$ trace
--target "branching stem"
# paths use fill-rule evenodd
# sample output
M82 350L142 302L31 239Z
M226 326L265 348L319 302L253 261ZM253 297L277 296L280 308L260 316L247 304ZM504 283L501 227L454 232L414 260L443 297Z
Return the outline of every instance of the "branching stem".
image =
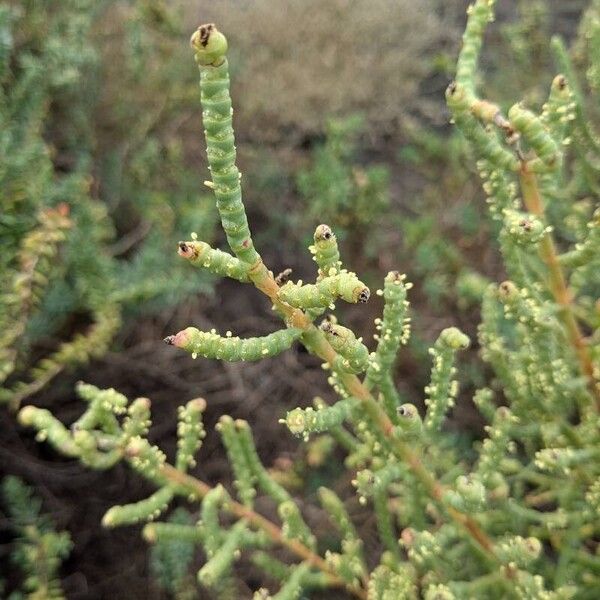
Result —
M600 413L600 383L595 376L594 368L589 350L574 313L572 302L572 294L568 288L564 274L561 267L553 238L550 232L546 232L539 246L540 257L547 267L549 272L549 286L556 302L561 308L560 315L566 330L568 338L575 351L582 373L586 380L588 388L595 402L596 409ZM523 160L519 174L524 204L529 212L543 219L545 215L544 204L540 193L536 175L529 167L527 162Z
M329 585L333 587L343 587L357 598L366 600L367 595L365 590L354 586L350 586L335 574L324 559L297 540L284 537L281 528L271 521L248 507L229 498L223 505L224 510L241 519L245 519L248 523L264 532L275 542L285 547L311 565L324 573L328 578ZM161 466L160 475L170 482L192 493L201 499L212 489L207 483L183 472L168 464Z
M442 503L444 488L423 464L418 455L401 440L394 436L394 425L381 407L358 377L349 373L339 373L345 387L352 396L361 400L365 409L397 454L411 469L435 501ZM308 316L301 311L281 302L277 295L279 288L272 275L261 260L249 270L249 278L259 290L266 294L290 325L303 329L306 333L302 336L306 341L310 340L311 350L327 363L334 364L338 355L329 343L322 331L315 327ZM446 511L453 520L465 529L468 533L487 554L495 558L494 546L492 541L479 526L473 518L451 507L446 507Z

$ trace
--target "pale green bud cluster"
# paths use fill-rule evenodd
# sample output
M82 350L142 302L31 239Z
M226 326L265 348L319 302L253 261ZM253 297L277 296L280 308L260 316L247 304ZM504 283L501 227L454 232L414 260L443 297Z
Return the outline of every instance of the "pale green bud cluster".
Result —
M417 597L416 587L409 575L405 573L396 572L385 565L379 565L372 573L369 583L367 600L394 600L398 599L415 600Z
M568 475L571 473L573 468L579 464L587 462L589 459L600 455L600 451L588 450L577 450L567 447L565 448L545 448L537 452L535 456L535 464L538 469L553 473Z
M454 365L455 356L457 351L465 349L469 346L470 341L468 337L456 328L452 327L442 331L434 346L430 351L433 358L433 364L430 383L425 389L427 396L425 402L427 409L424 426L427 431L432 432L439 430L446 413L454 404L458 389L458 382L452 378L456 372Z
M426 530L422 531L406 530L403 533L403 542L407 550L409 559L420 568L424 568L427 565L432 565L442 553L443 547L438 541L432 532Z
M515 536L497 544L497 550L500 560L506 564L513 563L521 568L527 567L532 562L539 558L542 548L542 544L537 538L533 537L524 538L520 536Z
M427 589L425 596L425 600L456 600L456 596L452 592L449 587L443 584L436 584L438 585L431 584Z
M446 491L444 498L446 503L459 511L470 514L480 512L485 508L486 500L486 492L485 487L480 479L477 475L461 475L456 480L454 489Z
M534 245L540 242L546 232L546 228L539 218L530 214L512 210L506 210L504 214L504 227L506 232L511 238L514 243L520 246Z

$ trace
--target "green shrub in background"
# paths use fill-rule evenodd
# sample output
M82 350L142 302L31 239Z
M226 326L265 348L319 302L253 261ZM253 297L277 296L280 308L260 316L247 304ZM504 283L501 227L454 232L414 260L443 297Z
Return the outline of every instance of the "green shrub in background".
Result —
M440 115L440 98L418 94L420 83L438 72L437 59L454 39L457 32L453 17L459 4L432 0L421 0L417 3L406 0L334 0L324 3L317 0L283 0L275 4L267 0L244 2L237 0L222 0L197 7L192 3L184 4L184 13L191 19L203 18L219 23L231 33L232 45L233 93L246 100L236 111L236 121L244 136L254 141L281 145L296 144L323 132L329 117L342 118L358 112L364 114L371 133L380 135L397 132L404 118L412 114L426 115L432 119ZM401 48L397 42L400 37L404 41ZM259 36L260 48L255 44ZM360 30L360 42L356 36Z
M189 279L167 251L165 239L195 230L210 239L214 220L204 208L210 205L199 196L200 182L183 161L182 150L162 130L172 124L173 96L162 95L157 109L148 102L163 82L140 71L139 51L170 73L163 13L151 13L158 24L144 24L144 37L137 36L142 20L148 21L149 3L89 2L58 1L54 2L10 2L0 7L0 198L3 207L0 219L0 400L17 406L24 398L39 390L63 369L104 354L120 325L124 309L130 319L136 313L173 303L192 292L210 289L206 278ZM112 72L100 26L116 12L123 18L128 28L109 45L113 53L122 45L123 59L118 73ZM96 114L104 108L116 115L109 135L100 128L107 127L107 120L96 121Z
M6 596L4 588L0 580L0 593L9 600L62 600L64 597L58 572L62 562L68 557L72 546L69 534L65 532L56 532L52 523L48 516L41 513L41 502L21 480L15 477L7 477L2 480L2 504L5 521L2 528L8 527L8 533L16 539L9 559L21 577L20 589Z
M311 223L320 220L331 224L335 229L340 240L352 239L367 241L368 245L360 244L360 252L372 258L381 250L385 238L382 236L370 241L367 232L370 227L380 227L390 207L389 188L389 169L382 165L373 165L362 169L357 163L358 136L364 129L364 121L359 115L344 119L332 119L327 123L325 141L312 152L311 165L307 168L300 170L297 175L297 185L308 209L307 214Z
M208 158L216 204L232 255L197 240L179 242L179 254L197 267L256 286L286 326L264 337L241 339L231 332L202 331L190 326L164 341L197 357L224 360L259 360L276 355L298 342L322 361L334 393L327 403L318 399L314 407L293 409L282 420L293 433L305 439L325 431L342 447L360 504L372 506L377 533L376 555L373 532L360 536L343 500L329 488L321 487L317 498L339 534L333 543L310 526L296 499L261 465L248 423L222 415L218 425L235 477L235 490L213 487L191 474L205 432L201 420L207 402L195 398L179 409L178 448L173 464L148 438L150 402L142 397L131 402L118 392L80 384L77 391L88 407L68 429L48 411L27 405L18 415L22 424L32 427L61 453L101 470L123 460L157 487L156 493L134 504L111 507L102 520L107 527L157 520L177 495L199 505L199 523L158 522L146 524L143 535L150 541L185 541L202 546L206 559L197 577L216 597L235 598L232 565L242 552L282 586L272 595L263 587L254 598L294 598L313 589L340 587L352 598L379 599L525 598L529 599L596 598L600 589L598 530L600 507L600 350L598 300L599 222L596 196L598 144L566 51L559 40L553 42L564 72L553 80L546 104L535 112L517 103L506 113L497 105L478 96L477 65L486 26L494 18L494 0L477 0L470 8L455 80L446 96L455 121L478 161L509 281L491 285L484 294L479 340L483 357L494 369L494 381L474 394L474 402L488 423L486 438L469 451L460 447L442 427L457 395L455 358L471 342L458 328L443 329L431 350L431 379L424 391L426 414L399 400L392 370L397 353L410 335L407 298L411 287L401 273L390 271L377 294L384 302L373 349L331 314L340 302L360 303L369 300L369 290L356 274L344 268L334 232L327 224L318 226L311 249L318 267L314 282L288 281L271 273L253 244L242 199L233 135L226 38L212 25L201 26L191 39L201 74L201 94ZM595 1L584 18L583 32L591 68L587 73L593 83L599 4ZM256 502L259 493L275 503L278 522L263 517Z

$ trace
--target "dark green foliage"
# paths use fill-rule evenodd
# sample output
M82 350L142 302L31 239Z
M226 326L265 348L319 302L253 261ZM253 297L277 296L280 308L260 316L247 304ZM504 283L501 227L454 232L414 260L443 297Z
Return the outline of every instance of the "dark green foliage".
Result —
M358 154L359 136L365 129L364 121L359 115L345 119L333 119L328 122L325 134L325 141L313 151L312 166L299 172L297 178L298 187L308 206L308 215L313 221L317 220L331 224L342 240L351 234L356 236L368 228L377 227L377 223L389 207L389 171L384 165L359 166Z
M297 407L283 421L294 434L327 433L316 462L332 454L333 440L339 441L357 498L343 498L323 488L318 495L338 534L334 537L314 524L304 500L296 499L282 483L292 479L263 466L248 422L222 414L218 426L235 479L231 492L221 483L212 486L191 474L204 431L200 421L206 402L194 400L179 412L179 450L173 465L149 439L150 403L145 398L129 403L119 392L79 384L78 391L89 407L69 428L48 410L29 405L19 412L20 424L33 428L58 451L95 469L106 469L123 460L158 489L144 500L112 507L102 520L106 527L156 520L178 496L198 505L199 523L149 523L143 530L149 542L180 541L186 565L194 544L201 544L206 558L197 579L217 597L235 597L233 567L242 554L251 554L256 566L283 582L274 598L294 598L315 587L341 588L361 600L467 598L557 600L594 598L600 588L597 526L600 503L598 415L600 411L597 251L598 140L568 52L559 41L553 45L566 74L549 79L546 104L535 107L516 104L508 111L478 95L480 86L478 65L485 32L495 15L495 0L476 0L469 12L455 79L447 91L448 106L469 150L448 161L454 169L466 156L476 160L490 208L490 224L483 227L498 241L489 251L511 280L492 268L493 285L464 265L463 252L438 240L438 226L421 214L410 227L423 278L441 275L442 286L463 290L462 307L472 307L483 297L478 344L491 376L473 397L487 424L483 441L448 431L446 422L458 395L459 350L467 350L471 339L455 327L443 328L423 365L432 373L420 396L426 414L399 393L393 365L410 332L407 315L410 286L399 272L391 270L377 294L384 299L382 318L376 319L376 349L332 316L318 327L315 320L339 298L355 303L369 300L369 291L356 275L341 268L340 250L331 227L319 225L312 250L319 269L312 284L277 279L254 249L241 192L232 124L226 39L213 25L200 26L191 41L201 73L201 99L214 198L233 256L216 255L203 263L197 253L211 250L194 241L179 243L180 254L222 275L232 268L238 283L254 284L282 320L282 329L262 338L226 336L189 327L166 339L167 343L208 358L255 360L287 351L296 340L321 363L332 389L329 402L314 400L315 409ZM387 205L385 186L376 184L363 203L358 195L350 139L353 124L332 130L313 167L298 179L319 210L318 222L328 217L347 230L346 241L378 242L378 226ZM360 539L348 510L354 501L374 512ZM595 40L598 3L593 2L582 27L583 38ZM477 233L479 212L465 210L464 235ZM508 37L523 45L535 27L527 24ZM427 151L441 159L440 147L428 139ZM263 502L272 506L272 521L263 515ZM468 179L458 167L457 179L464 184ZM264 588L254 598L272 598ZM378 551L366 555L367 542ZM592 42L589 63L596 60Z
M164 590L178 600L192 599L197 597L197 592L191 569L195 551L195 542L180 536L174 537L158 538L156 542L150 549L150 564L153 576ZM189 526L193 524L192 518L186 510L179 508L170 515L167 522L174 525Z
M171 119L172 96L163 100L159 111L149 103L161 82L140 69L139 54L159 62L161 77L170 71L168 45L178 35L179 27L174 14L151 11L160 3L140 2L130 6L111 0L99 2L53 0L48 2L9 3L0 7L0 199L3 209L0 219L0 241L3 249L0 263L0 401L16 404L42 387L60 371L105 353L119 327L124 309L129 316L170 305L196 291L209 289L206 278L184 276L185 263L170 252L169 236L185 237L193 230L210 240L214 218L202 209L209 206L198 192L201 182L185 164L182 147L161 132ZM101 33L103 22L123 17L125 26L108 50ZM118 129L105 139L104 124L96 118L105 110L109 110ZM111 70L114 48L120 48L124 55L118 72ZM31 356L44 356L35 363Z
M66 532L56 532L50 518L42 512L42 504L29 487L16 477L8 476L2 480L2 504L7 518L10 534L15 536L10 560L21 576L20 591L15 591L8 596L8 600L18 600L26 598L30 600L62 600L64 597L58 573L62 562L68 557L72 546L70 535Z

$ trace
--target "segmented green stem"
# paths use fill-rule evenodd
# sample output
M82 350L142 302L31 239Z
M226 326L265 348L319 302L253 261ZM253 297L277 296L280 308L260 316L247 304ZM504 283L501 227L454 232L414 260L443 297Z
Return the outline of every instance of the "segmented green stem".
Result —
M353 410L358 407L360 401L355 398L346 398L337 401L336 403L330 406L321 405L316 409L309 407L305 409L300 408L296 408L288 412L285 419L280 420L286 424L291 433L307 437L309 433L328 431L333 428L340 426L343 422L349 418Z
M433 357L433 364L430 383L426 388L427 397L425 401L427 408L427 413L424 425L427 431L435 431L439 429L448 409L453 406L457 391L457 383L452 378L456 370L454 366L455 355L458 350L467 348L469 344L469 338L456 328L448 328L442 331L434 346L430 351Z
M515 104L509 111L508 116L513 126L521 135L535 153L544 166L550 169L554 169L559 168L562 156L558 145L544 125L543 121L532 112L526 109L519 104ZM535 164L533 160L530 168L534 168Z
M210 157L213 180L223 222L229 226L227 207L234 207L235 216L244 212L240 194L231 192L240 185L237 169L232 163L235 157L231 127L231 104L228 91L228 79L225 55L227 44L223 36L215 36L214 26L202 26L193 37L192 42L202 73L203 104L209 111L205 119L208 146L212 144L208 139L221 129L229 143L220 147L213 145L219 151ZM232 248L237 257L247 263L253 263L248 275L253 284L269 298L288 324L303 330L302 340L309 350L331 365L338 359L338 355L321 331L312 324L310 316L304 313L299 305L289 304L280 295L280 288L272 275L264 265L252 245L244 215L242 228L226 231L234 244ZM359 399L367 416L374 424L398 457L405 461L433 498L439 502L443 501L443 487L423 464L418 455L406 444L394 435L394 425L369 391L354 374L340 372L339 381L348 394ZM447 514L465 529L490 555L494 555L493 544L472 518L448 506ZM311 555L310 561L326 572L330 572L322 561ZM351 585L350 590L360 597L365 597L363 591ZM218 169L224 165L230 165L230 171L221 176ZM242 505L235 505L238 514L249 514ZM359 291L357 299L351 293L352 301L367 299ZM299 554L306 551L306 547L296 548ZM212 107L221 109L217 115L213 114ZM206 99L210 103L214 98L215 104L211 106L206 104ZM181 477L180 473L176 471L171 476ZM227 149L231 151L226 157L223 152ZM261 486L261 474L256 473ZM243 247L238 243L243 237ZM282 502L277 496L275 501ZM288 540L288 548L292 545Z
M234 132L232 124L233 109L229 90L230 86L228 62L226 58L227 44L225 38L212 26L207 25L200 28L192 37L192 44L200 71L200 85L208 163L211 173L217 205L221 220L229 245L238 259L250 265L257 263L261 258L254 248L243 203L240 182L241 175L236 165L236 153Z
M231 362L242 361L255 361L277 355L289 348L295 340L299 338L302 333L300 329L290 328L277 331L262 337L241 338L237 337L225 337L218 335L215 331L207 332L201 331L193 327L189 327L175 335L164 339L166 343L181 348L194 355Z
M249 281L248 272L248 265L228 253L217 249L213 249L209 244L199 241L189 241L185 242L179 242L179 255L189 260L190 264L202 268L206 269L217 275L232 278L244 283Z
M112 507L104 516L102 520L103 527L116 527L122 525L134 524L146 520L151 520L159 516L168 506L174 495L173 491L168 487L163 487L147 498L136 503L125 505L117 505Z
M278 295L281 300L292 306L303 309L327 308L340 297L348 303L366 303L370 296L370 289L359 280L355 273L343 271L338 274L326 277L315 284L302 285L289 282L281 288Z
M342 370L346 372L357 374L366 370L369 357L369 352L366 346L362 342L361 338L357 339L353 332L349 329L331 321L325 320L320 327L331 345L338 354L340 358L331 366L336 370Z
M396 416L396 410L400 403L400 399L393 381L392 368L401 345L406 343L410 334L410 321L406 316L408 308L407 291L411 284L405 284L405 276L393 270L385 278L383 293L384 300L383 319L375 322L378 332L376 338L378 343L376 351L371 357L364 384L369 388L376 384L383 397L384 407L389 417L394 421Z
M508 171L516 172L519 168L519 162L514 153L503 146L495 130L486 130L473 114L473 100L469 95L464 85L455 81L447 88L446 97L448 106L452 113L456 125L467 139L471 142L479 154L493 165Z
M475 85L477 65L482 45L484 33L488 23L494 20L494 8L495 0L477 0L474 4L470 5L467 12L468 18L465 30L462 39L462 48L458 59L457 66L456 80L459 84L464 85L470 95L475 96Z

